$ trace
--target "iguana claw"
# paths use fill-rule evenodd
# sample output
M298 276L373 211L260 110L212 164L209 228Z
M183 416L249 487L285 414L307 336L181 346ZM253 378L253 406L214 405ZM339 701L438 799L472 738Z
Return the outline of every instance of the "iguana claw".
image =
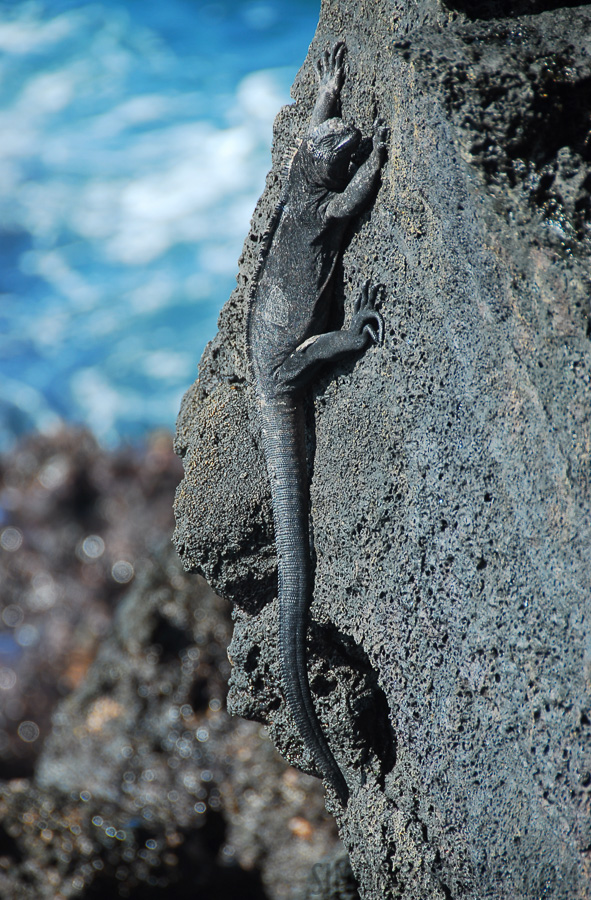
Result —
M360 334L365 331L374 343L382 343L384 335L384 324L382 315L376 308L376 302L380 299L384 289L382 285L372 285L368 279L364 284L354 306L354 314L350 329Z
M339 42L330 49L326 49L316 64L316 74L321 87L327 88L337 93L340 91L345 77L345 68L344 61L346 49L344 42Z

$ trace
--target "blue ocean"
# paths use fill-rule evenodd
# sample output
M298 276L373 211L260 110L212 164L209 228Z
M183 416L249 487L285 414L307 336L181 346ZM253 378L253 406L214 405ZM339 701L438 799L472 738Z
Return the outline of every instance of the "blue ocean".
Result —
M215 331L218 312L234 287L237 261L270 161L272 123L305 56L318 20L320 0L166 0L101 0L87 3L62 0L0 1L0 449L9 449L20 434L33 430L50 431L65 421L87 425L105 446L136 439L157 426L173 427L182 394L195 379L200 355Z

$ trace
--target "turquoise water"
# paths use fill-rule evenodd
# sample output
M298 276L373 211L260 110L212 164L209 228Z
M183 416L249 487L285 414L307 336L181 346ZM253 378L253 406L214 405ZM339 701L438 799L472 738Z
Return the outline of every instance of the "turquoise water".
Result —
M64 421L87 424L105 444L136 438L154 426L173 426L182 394L194 379L201 351L214 333L219 310L233 288L240 250L269 165L272 123L305 56L317 22L320 0L222 0L208 3L188 0L109 2L0 2L0 440L6 450L19 434L32 429L51 430Z

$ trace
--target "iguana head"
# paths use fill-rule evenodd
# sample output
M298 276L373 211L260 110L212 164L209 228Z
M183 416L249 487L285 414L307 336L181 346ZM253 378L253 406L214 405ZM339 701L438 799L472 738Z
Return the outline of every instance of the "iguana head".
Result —
M314 128L304 141L304 148L307 174L310 179L333 190L342 190L347 184L349 179L348 174L352 156L359 145L361 138L361 133L355 127L345 124L341 118L330 118Z

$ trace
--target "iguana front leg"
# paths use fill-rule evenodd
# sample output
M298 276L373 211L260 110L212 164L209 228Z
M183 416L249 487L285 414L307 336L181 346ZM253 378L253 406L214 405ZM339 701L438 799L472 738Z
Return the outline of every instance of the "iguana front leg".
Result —
M319 84L318 94L309 125L309 132L328 119L338 115L339 109L340 93L345 76L344 58L346 49L345 43L339 42L330 50L325 50L324 53L316 63L316 73Z
M374 123L373 148L370 155L364 164L360 167L343 192L334 194L327 206L325 215L327 219L348 219L358 214L362 209L370 196L383 163L386 156L387 148L388 130L382 119L376 119Z
M302 343L285 361L279 369L276 376L278 385L289 392L302 390L313 380L319 368L324 364L338 361L366 348L370 342L379 343L383 340L384 326L382 314L375 308L376 301L383 289L381 285L372 286L368 280L364 285L354 307L354 314L349 328L325 333L311 337Z

